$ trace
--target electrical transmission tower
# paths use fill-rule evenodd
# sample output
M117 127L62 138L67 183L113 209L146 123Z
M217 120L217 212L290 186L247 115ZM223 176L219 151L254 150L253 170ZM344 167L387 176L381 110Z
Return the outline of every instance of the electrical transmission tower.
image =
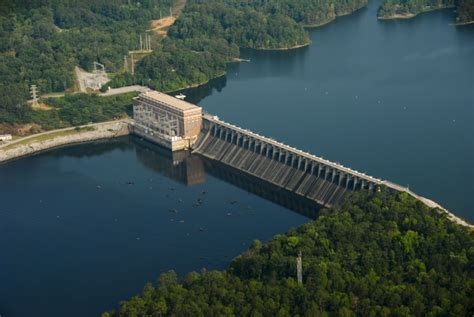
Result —
M297 268L297 278L298 284L302 284L303 280L302 279L302 255L301 251L300 251L296 260Z
M93 73L100 73L104 74L106 73L105 68L106 67L102 64L97 62L93 62Z
M39 92L36 85L31 85L30 90L30 91L32 98L32 105L34 106L38 106L38 92Z

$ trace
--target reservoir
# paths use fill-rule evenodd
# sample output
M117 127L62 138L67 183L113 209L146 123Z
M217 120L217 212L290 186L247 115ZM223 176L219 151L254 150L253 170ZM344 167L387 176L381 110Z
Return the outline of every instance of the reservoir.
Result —
M278 52L244 51L242 56L252 62L233 65L228 72L228 76L199 89L184 93L209 112L217 115L223 120L245 128L376 177L407 186L416 193L431 199L468 221L474 222L474 168L472 164L474 160L474 25L455 27L449 24L455 19L451 10L433 11L408 20L378 21L375 17L379 2L371 2L368 7L352 15L339 18L333 23L310 31L313 44L300 50Z
M97 316L138 292L147 281L155 282L160 272L174 269L180 274L199 269L224 269L232 258L247 248L254 239L268 240L274 235L305 223L312 216L304 202L297 204L289 196L279 201L265 199L273 196L262 184L257 195L251 180L195 156L173 155L132 137L109 142L63 148L0 166L0 314L7 316ZM454 213L470 221L474 222L473 183L474 140L474 26L452 27L453 13L447 10L425 14L411 20L380 22L375 17L378 3L371 3L368 8L310 32L313 44L309 47L293 51L269 52L244 51L242 55L252 62L230 65L227 76L197 89L184 92L192 102L197 102L207 111L227 121L374 176L396 182L438 202Z
M268 240L276 234L285 232L308 221L307 213L300 214L252 194L251 190L233 185L251 183L221 167L184 154L172 156L168 151L135 138L126 138L107 143L82 145L60 149L4 165L0 169L0 190L2 203L0 209L0 282L0 310L4 316L99 316L104 311L116 307L119 302L141 291L147 281L156 282L160 273L173 269L181 275L193 270L210 269L225 269L231 259L246 249L254 239Z

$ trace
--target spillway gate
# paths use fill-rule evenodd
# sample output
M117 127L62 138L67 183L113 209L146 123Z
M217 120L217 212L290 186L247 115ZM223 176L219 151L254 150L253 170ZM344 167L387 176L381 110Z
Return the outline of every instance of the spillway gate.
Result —
M315 201L319 204L326 206L330 206L338 202L346 192L361 190L375 190L383 181L313 155L247 130L222 121L218 117L207 114L203 114L202 130L194 147L194 152L227 165L264 180L274 185Z

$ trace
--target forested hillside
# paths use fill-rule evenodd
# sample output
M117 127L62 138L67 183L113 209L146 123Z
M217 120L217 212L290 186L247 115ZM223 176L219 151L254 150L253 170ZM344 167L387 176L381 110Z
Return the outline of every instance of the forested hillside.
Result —
M358 193L339 207L324 211L318 219L284 235L277 235L267 244L255 241L250 249L234 259L226 272L192 272L178 282L176 274L172 272L161 275L156 286L146 285L142 294L122 303L119 310L102 316L326 316L472 316L474 310L474 232L451 222L441 215L406 194L393 194L383 191L375 194ZM296 282L296 256L301 250L303 257L303 286Z
M420 13L445 8L456 7L456 23L462 24L472 22L474 21L474 0L384 0L378 11L378 16L380 19L403 18L407 18L415 16Z
M168 9L169 1L147 0L137 3L125 0L32 0L0 0L0 123L27 122L31 120L31 109L25 104L29 94L29 85L36 84L41 93L63 91L74 86L75 79L73 73L74 67L78 65L86 69L91 69L94 60L106 65L108 71L119 71L123 64L123 58L129 50L137 47L139 33L147 29L149 20L159 16L160 5Z
M457 14L456 21L457 23L461 24L474 23L474 0L458 0Z
M239 48L270 49L284 49L297 47L309 44L310 40L304 26L316 26L330 22L338 15L348 14L368 4L366 0L333 0L329 1L311 0L301 0L297 1L281 0L250 1L245 0L189 0L182 14L168 32L169 37L164 41L161 46L137 65L135 77L127 73L117 76L110 84L113 88L129 84L145 84L154 89L168 91L203 83L217 76L224 74L226 64L239 56Z
M141 1L123 0L20 0L16 1L0 0L0 123L24 123L44 117L34 114L26 104L29 94L29 85L36 84L41 94L71 90L75 85L74 67L79 66L89 71L94 61L104 64L107 70L116 74L110 86L117 87L132 84L147 85L154 89L170 91L206 82L225 73L226 64L239 56L239 48L282 49L301 46L309 43L309 38L303 27L307 25L320 25L331 21L338 15L347 14L367 4L367 0L261 0L257 1L239 0L189 0L182 14L169 32L169 37L162 41L153 40L153 53L142 59L136 66L134 75L123 69L123 61L129 50L137 49L139 45L139 35L150 29L150 21L168 12L174 0L145 0ZM32 121L43 127L44 121Z

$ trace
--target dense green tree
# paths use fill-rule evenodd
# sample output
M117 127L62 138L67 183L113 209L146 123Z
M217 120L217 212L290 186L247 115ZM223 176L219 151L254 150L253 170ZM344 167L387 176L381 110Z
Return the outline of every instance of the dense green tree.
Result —
M78 65L90 71L93 61L104 63L109 71L119 71L123 64L123 56L128 54L128 50L138 47L138 35L147 29L150 20L160 16L159 7L168 7L171 1L143 1L139 2L124 0L85 0L81 1L71 0L0 0L0 123L21 123L33 118L40 118L45 116L35 115L26 103L29 96L29 85L36 84L41 94L52 92L60 92L75 86L73 68Z
M152 316L159 314L170 316L411 316L471 316L474 312L474 232L449 221L443 214L431 209L404 193L395 194L385 190L375 193L357 193L348 198L342 205L323 211L319 218L285 234L276 236L265 245L255 240L248 250L233 260L226 272L212 272L190 273L179 283L176 278L176 274L172 272L161 275L156 289L147 284L142 294L122 303L118 311L111 313L112 316ZM298 285L295 279L296 272L295 257L300 250L303 255L303 285Z
M456 22L461 24L474 22L474 0L384 0L379 9L377 14L379 18L390 18L400 16L408 16L416 15L420 13L437 9L452 7L456 7Z
M458 0L457 14L456 21L456 22L461 24L466 23L473 23L474 21L474 0Z
M349 13L367 4L367 0L212 0L188 0L184 11L169 31L169 38L153 45L153 52L139 61L133 75L123 69L123 57L128 55L128 51L139 47L139 36L150 28L150 20L159 18L162 12L166 12L174 0L147 0L141 1L119 0L20 0L14 1L0 0L0 123L23 123L33 120L44 129L57 125L52 123L56 117L33 112L26 103L29 95L29 85L36 84L41 94L72 90L75 86L74 66L79 66L90 71L94 61L104 64L108 72L115 73L109 86L118 87L134 84L146 85L154 89L171 91L207 82L211 79L225 74L226 64L240 56L239 48L274 49L290 48L308 44L309 38L303 27L309 25L320 25L331 21L338 15ZM104 117L99 113L95 119Z

